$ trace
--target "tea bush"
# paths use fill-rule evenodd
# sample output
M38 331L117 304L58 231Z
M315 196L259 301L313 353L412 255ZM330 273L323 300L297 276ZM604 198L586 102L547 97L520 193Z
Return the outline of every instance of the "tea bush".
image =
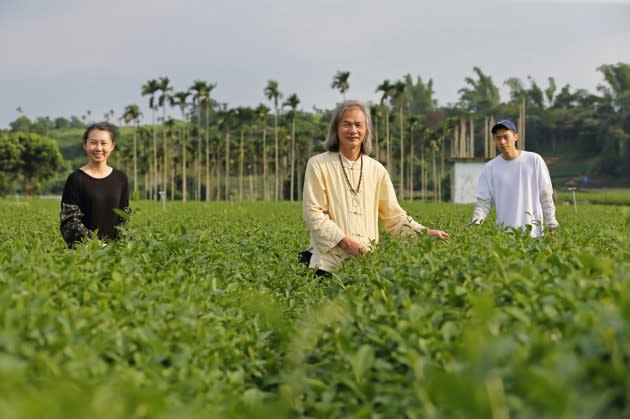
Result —
M169 203L165 212L157 202L133 202L135 211L122 240L103 246L95 240L67 250L58 230L58 201L0 201L0 416L4 418L159 418L252 417L611 418L630 417L630 217L629 208L582 205L576 214L570 206L558 207L559 232L538 240L524 234L498 232L490 222L472 229L466 226L472 207L447 204L404 203L408 210L419 222L449 230L451 241L438 242L422 237L399 241L384 234L376 252L349 261L330 279L315 278L297 262L297 253L309 243L299 203Z

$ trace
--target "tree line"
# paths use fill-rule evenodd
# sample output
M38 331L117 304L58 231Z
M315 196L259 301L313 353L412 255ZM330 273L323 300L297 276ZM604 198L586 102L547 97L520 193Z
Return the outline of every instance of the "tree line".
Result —
M149 115L143 115L138 104L129 104L117 115L112 109L101 118L123 125L112 163L128 173L134 198L155 199L162 190L169 199L194 200L300 200L303 174L307 158L322 150L321 145L326 133L331 110L300 111L300 99L296 93L284 94L276 80L269 80L260 93L267 101L255 107L240 106L230 107L211 96L217 83L197 79L185 89L176 89L167 76L144 82L139 91L148 103ZM530 77L525 80L511 77L503 83L509 90L509 99L501 101L497 84L478 67L473 67L473 74L465 79L457 103L439 106L435 96L432 78L426 81L408 74L397 80L384 80L374 88L380 99L370 105L374 128L374 157L389 169L401 199L448 199L449 155L463 121L470 121L470 134L479 138L488 135L481 121L496 117L517 119L526 108L527 148L545 155L581 157L590 161L585 174L607 177L626 176L630 167L630 63L601 65L597 70L603 76L595 94L569 85L558 87L553 76L543 86ZM32 121L18 108L20 115L0 137L0 170L5 180L0 186L6 194L20 180L14 175L12 181L5 174L15 171L16 153L11 154L13 163L8 163L2 148L8 136L27 131L54 138L59 132L82 128L92 120L102 120L88 111L80 117L62 118L40 117ZM350 71L339 71L332 77L331 88L337 90L342 101L350 87ZM482 141L471 151L473 156L483 156ZM21 190L36 191L33 176L28 175L30 187ZM38 174L40 181L49 176L49 172ZM66 174L70 167L62 167L61 171Z

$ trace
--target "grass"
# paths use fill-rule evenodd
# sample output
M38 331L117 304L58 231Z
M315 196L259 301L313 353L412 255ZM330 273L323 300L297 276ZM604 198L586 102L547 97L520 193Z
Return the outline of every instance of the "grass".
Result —
M578 188L575 192L575 200L578 205L590 204L611 205L630 206L630 189L592 189ZM573 193L569 190L556 191L556 201L560 204L573 204Z

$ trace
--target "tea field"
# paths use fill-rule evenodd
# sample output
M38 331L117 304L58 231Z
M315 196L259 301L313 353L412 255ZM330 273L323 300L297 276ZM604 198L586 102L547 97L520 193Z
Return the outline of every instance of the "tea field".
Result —
M421 223L449 230L451 241L437 242L422 237L399 241L384 235L378 250L348 262L330 279L314 278L295 258L309 242L299 203L169 203L165 212L158 202L132 202L135 211L123 239L103 247L96 240L67 250L58 230L58 200L0 200L0 418L345 418L630 418L630 209L626 206L558 206L559 232L542 239L496 231L491 222L475 228L466 227L473 207L448 204L404 203L405 208Z

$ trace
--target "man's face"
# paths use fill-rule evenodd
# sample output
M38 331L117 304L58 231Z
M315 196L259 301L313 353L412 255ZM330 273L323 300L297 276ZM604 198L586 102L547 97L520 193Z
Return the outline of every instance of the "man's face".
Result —
M89 133L83 147L87 155L90 162L97 163L107 162L112 150L114 149L115 145L112 140L111 134L107 131L92 129Z
M342 116L339 123L337 132L340 148L350 148L352 149L360 147L366 135L367 129L365 116L362 110L358 106L345 111Z
M494 140L497 148L502 154L508 154L516 150L516 143L518 139L518 134L510 130L503 128L498 128L493 135Z

